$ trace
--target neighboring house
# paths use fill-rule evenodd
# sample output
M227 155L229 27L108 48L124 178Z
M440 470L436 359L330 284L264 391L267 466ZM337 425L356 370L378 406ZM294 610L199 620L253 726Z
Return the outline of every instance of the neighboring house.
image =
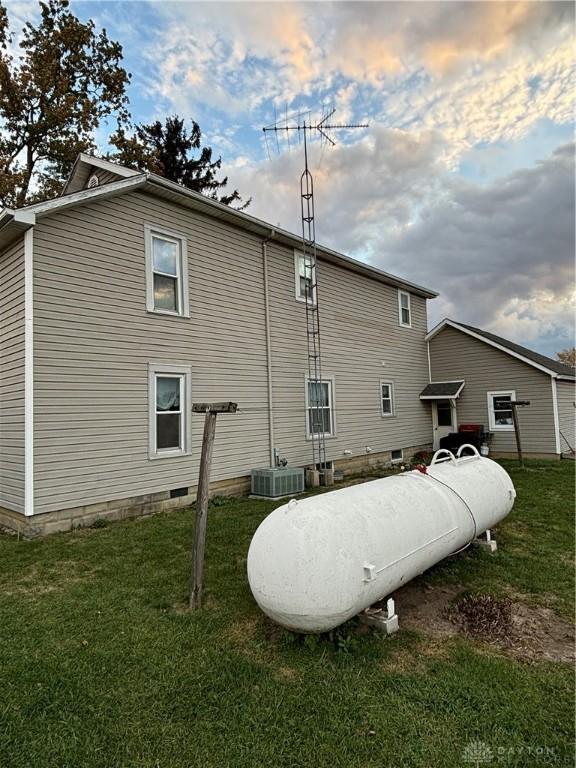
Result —
M526 455L560 458L562 454L573 454L575 446L575 379L576 373L573 368L488 332L446 319L436 326L428 335L431 386L426 390L432 409L435 448L444 434L456 431L461 424L482 424L487 432L491 433L490 452L500 456L513 455L517 449L509 401L514 400L529 400L531 405L517 410L523 450Z
M308 400L305 293L298 237L149 173L141 174L83 154L78 160L62 197L18 211L0 212L0 521L29 533L60 530L107 515L119 517L190 504L197 480L204 417L191 415L191 402L236 401L240 413L218 417L212 475L214 493L247 491L250 469L271 465L274 448L295 467L311 463ZM318 256L323 375L326 396L327 456L338 467L359 468L373 461L399 461L430 444L430 413L418 396L428 380L426 301L437 294L321 247Z

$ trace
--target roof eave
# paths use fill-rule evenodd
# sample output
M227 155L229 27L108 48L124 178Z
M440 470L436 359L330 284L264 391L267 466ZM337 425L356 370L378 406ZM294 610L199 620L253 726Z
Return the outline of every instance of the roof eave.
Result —
M447 319L443 319L426 334L425 339L427 341L429 341L448 325L456 327L451 321ZM460 328L457 329L461 330Z
M29 229L34 226L36 219L35 214L31 212L23 210L14 210L7 208L0 210L0 250L2 250L10 245L20 236Z
M231 208L219 202L182 187L176 183L154 174L148 174L148 184L151 188L161 187L194 202L196 207L219 219L225 220L235 225L263 236L270 237L275 240L296 249L301 248L302 239L289 232L243 212ZM402 279L371 266L365 264L326 247L318 245L317 252L320 258L356 272L408 291L427 299L437 298L438 293L417 284Z
M140 175L140 172L117 164L110 161L95 157L86 153L79 153L75 160L71 171L65 183L61 196L67 195L70 187L74 181L81 165L83 164L112 172L123 178L131 177L136 175ZM81 190L74 190L71 194Z
M295 249L301 248L302 242L301 238L285 230L271 225L266 222L187 189L162 177L149 173L135 174L131 172L129 177L94 188L81 190L45 202L32 205L22 210L43 217L55 211L90 202L94 199L103 199L140 188L148 189L152 192L163 189L191 202L194 208L212 217L220 219L246 230L277 241ZM383 283L402 289L426 299L437 298L438 293L419 285L395 276L323 246L318 246L317 251L319 258Z
M539 370L549 375L553 378L557 378L562 375L518 353L472 331L468 328L464 327L449 319L444 319L433 328L425 337L426 341L430 341L435 336L446 327L451 327L507 354L525 363L530 366Z
M89 202L93 199L104 199L118 195L127 191L131 191L145 185L147 180L147 174L144 173L100 186L75 192L68 195L43 202L34 204L22 210L21 212L31 212L40 218L53 212L61 210L77 205Z
M453 400L458 399L459 395L457 394L444 394L440 395L420 395L419 398L421 400Z

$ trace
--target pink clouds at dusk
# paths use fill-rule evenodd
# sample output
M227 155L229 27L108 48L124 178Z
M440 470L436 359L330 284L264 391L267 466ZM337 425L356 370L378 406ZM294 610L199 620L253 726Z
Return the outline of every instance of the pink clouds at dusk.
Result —
M369 130L340 134L336 148L312 147L311 158L316 180L318 238L327 245L438 290L442 297L429 305L432 324L444 313L534 346L549 354L573 344L574 238L573 111L576 68L574 53L574 5L569 2L320 2L73 2L73 11L102 25L124 46L127 65L133 74L130 98L134 121L149 121L175 112L200 123L206 142L222 155L224 172L245 198L252 197L250 212L299 232L298 183L303 161L299 151L268 155L261 128L285 111L311 110L318 114L334 104L341 120L370 123ZM11 2L10 12L24 20L38 11L36 2Z

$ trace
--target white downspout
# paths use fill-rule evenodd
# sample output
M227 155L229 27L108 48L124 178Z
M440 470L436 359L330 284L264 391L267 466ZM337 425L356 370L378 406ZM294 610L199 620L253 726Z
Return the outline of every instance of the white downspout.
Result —
M26 516L34 515L34 384L33 377L34 373L33 364L34 359L33 342L34 321L33 314L33 236L34 228L32 227L24 233L24 511Z
M432 440L433 450L436 450L438 446L436 444L436 427L435 423L436 419L436 404L434 400L431 400L430 403L431 412L432 428ZM426 340L427 356L428 371L429 379L429 383L432 383L431 361L430 350L430 341ZM452 419L454 420L456 414L452 413Z
M264 286L265 328L267 371L268 413L269 448L270 456L270 466L275 467L275 450L274 427L273 404L273 389L272 348L270 324L269 290L268 273L268 261L267 244L275 236L275 230L270 230L269 236L262 241L263 282Z

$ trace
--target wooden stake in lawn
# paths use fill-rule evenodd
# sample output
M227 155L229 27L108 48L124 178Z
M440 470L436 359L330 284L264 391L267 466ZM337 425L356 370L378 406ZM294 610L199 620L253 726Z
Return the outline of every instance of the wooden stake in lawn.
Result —
M237 413L237 403L227 402L225 403L197 403L192 405L192 413L205 413L205 421L198 482L196 506L196 517L193 550L192 583L189 604L190 610L195 610L201 607L202 599L205 543L207 515L209 496L209 483L217 413Z

